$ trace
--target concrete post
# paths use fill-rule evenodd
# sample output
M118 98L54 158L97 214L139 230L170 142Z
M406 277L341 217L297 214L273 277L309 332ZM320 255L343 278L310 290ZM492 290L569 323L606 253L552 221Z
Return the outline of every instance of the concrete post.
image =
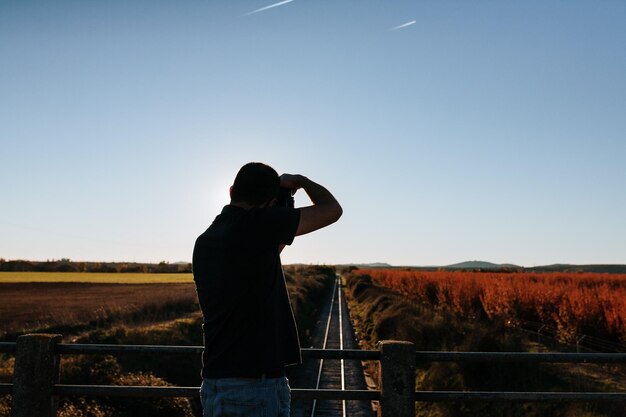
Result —
M379 342L380 354L380 363L379 386L381 391L380 406L377 413L379 417L415 417L415 389L416 355L414 344L406 341L396 341L388 340Z
M55 345L61 341L62 336L53 334L30 334L17 337L16 357L13 382L12 405L11 417L56 417L58 399L52 395L53 386L59 382L60 375L59 366L59 357L55 352Z

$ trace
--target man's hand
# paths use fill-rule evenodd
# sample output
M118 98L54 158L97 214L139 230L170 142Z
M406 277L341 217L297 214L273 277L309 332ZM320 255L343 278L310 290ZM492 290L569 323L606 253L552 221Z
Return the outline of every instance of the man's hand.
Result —
M280 187L287 188L294 190L296 190L303 187L302 183L303 183L303 175L283 174L280 177Z
M301 175L284 174L280 176L280 186L295 190L303 188L313 203L312 206L300 208L300 220L296 235L302 235L319 229L329 225L337 221L341 216L343 211L340 205L331 193L327 189L320 185Z

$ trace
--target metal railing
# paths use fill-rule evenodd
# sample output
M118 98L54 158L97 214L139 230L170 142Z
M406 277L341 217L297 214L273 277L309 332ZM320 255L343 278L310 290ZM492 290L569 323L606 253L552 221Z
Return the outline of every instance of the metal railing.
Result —
M626 354L614 353L539 353L503 352L416 352L413 343L399 341L381 341L377 350L302 349L302 357L328 359L380 360L379 390L292 389L292 399L358 400L379 401L379 417L407 417L415 415L415 402L488 401L544 402L548 401L591 402L609 401L626 403L626 393L620 392L472 392L450 391L415 391L416 364L426 362L508 362L537 363L541 362L558 363L626 363ZM55 416L59 396L95 396L144 397L197 397L200 387L172 387L77 385L59 384L59 355L88 354L105 354L122 355L144 353L194 355L200 355L203 347L193 346L116 345L88 344L62 344L60 335L35 334L19 336L16 342L0 342L0 353L14 353L16 357L13 384L0 384L0 394L11 394L13 398L12 417L50 417Z

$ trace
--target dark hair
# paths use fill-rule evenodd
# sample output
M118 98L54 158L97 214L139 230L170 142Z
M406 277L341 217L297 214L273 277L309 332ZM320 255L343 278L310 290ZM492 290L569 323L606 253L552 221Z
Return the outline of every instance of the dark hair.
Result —
M237 174L232 189L231 196L232 202L243 202L254 205L261 205L270 201L278 195L280 181L278 173L271 167L265 164L258 162L252 162L244 165Z

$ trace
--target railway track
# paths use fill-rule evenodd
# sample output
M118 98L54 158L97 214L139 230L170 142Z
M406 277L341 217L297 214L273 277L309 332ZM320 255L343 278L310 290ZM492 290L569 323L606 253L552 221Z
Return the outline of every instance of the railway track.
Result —
M321 312L317 327L313 334L313 343L312 347L324 349L358 349L343 292L341 279L338 275L333 289L324 308ZM309 358L302 364L303 376L299 377L297 388L328 389L367 389L365 382L361 363L357 361L338 359L313 359ZM341 400L315 400L311 401L293 401L291 417L344 417L348 416L361 417L373 417L373 413L369 402Z

